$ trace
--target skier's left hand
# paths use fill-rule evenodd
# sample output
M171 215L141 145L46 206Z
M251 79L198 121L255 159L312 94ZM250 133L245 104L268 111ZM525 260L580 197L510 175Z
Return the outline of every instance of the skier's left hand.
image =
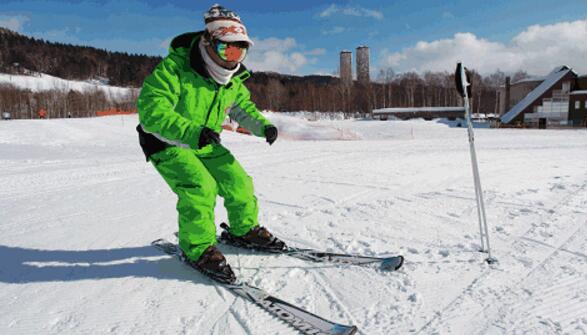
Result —
M211 129L207 127L203 127L201 131L198 146L200 148L202 148L207 145L212 144L220 144L221 140L219 134L215 132Z
M274 143L278 136L278 131L276 127L272 125L269 125L265 127L265 137L267 142L271 145Z

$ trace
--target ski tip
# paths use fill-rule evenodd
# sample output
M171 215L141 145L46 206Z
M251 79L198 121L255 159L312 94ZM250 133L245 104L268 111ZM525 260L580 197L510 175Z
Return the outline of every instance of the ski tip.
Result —
M164 239L160 238L158 239L157 239L151 242L151 246L152 244L153 246L158 244L164 241Z
M349 331L350 332L348 332L345 334L351 335L356 334L358 332L358 328L356 326L352 326Z
M329 334L346 335L352 335L357 333L359 329L355 326L350 326L338 324L335 324L330 330Z
M391 257L384 260L381 265L381 269L395 271L399 269L403 266L404 261L404 257L400 255L400 256Z

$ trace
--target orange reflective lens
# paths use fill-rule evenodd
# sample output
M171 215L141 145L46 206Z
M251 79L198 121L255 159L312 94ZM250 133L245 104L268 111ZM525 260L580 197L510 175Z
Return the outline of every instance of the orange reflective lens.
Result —
M216 52L221 59L225 61L232 62L241 62L245 59L247 52L248 48L248 44L242 42L230 43L218 41L215 48Z

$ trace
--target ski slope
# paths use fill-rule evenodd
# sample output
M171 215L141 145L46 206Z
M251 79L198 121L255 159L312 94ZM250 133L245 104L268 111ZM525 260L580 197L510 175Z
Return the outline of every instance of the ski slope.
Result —
M255 286L328 319L358 326L361 334L587 334L587 130L548 130L476 129L476 144L493 251L499 263L489 266L480 253L476 207L466 130L426 121L311 121L278 115L269 115L280 129L280 139L271 147L261 139L224 131L221 141L231 150L254 179L260 206L260 221L293 246L380 256L399 253L406 255L406 263L401 271L390 273L358 267L310 263L287 257L266 255L220 246L234 269ZM140 152L135 131L136 115L88 119L7 121L0 124L0 334L297 334L294 330L151 247L149 242L160 237L171 239L176 228L175 197ZM216 211L218 224L227 218L219 198Z
M72 90L82 93L90 93L98 91L102 91L107 99L112 102L127 102L133 95L138 95L138 89L113 86L102 84L96 81L82 81L68 80L42 73L37 73L34 75L15 75L0 73L0 85L5 84L11 85L21 89L27 89L33 92L40 92L54 90L67 92Z

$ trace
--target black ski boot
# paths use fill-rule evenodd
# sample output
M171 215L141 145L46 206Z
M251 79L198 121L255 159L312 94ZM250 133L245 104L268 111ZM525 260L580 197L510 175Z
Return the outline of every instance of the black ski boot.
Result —
M196 262L185 258L187 264L214 280L227 284L234 284L236 281L236 277L230 266L227 262L223 254L214 246L209 246Z
M225 230L221 233L220 240L224 243L239 247L271 252L282 252L288 249L287 248L286 244L281 240L271 234L266 228L259 226L253 228L246 234L239 237L232 235L229 231L229 226L225 223L221 223L220 227Z

